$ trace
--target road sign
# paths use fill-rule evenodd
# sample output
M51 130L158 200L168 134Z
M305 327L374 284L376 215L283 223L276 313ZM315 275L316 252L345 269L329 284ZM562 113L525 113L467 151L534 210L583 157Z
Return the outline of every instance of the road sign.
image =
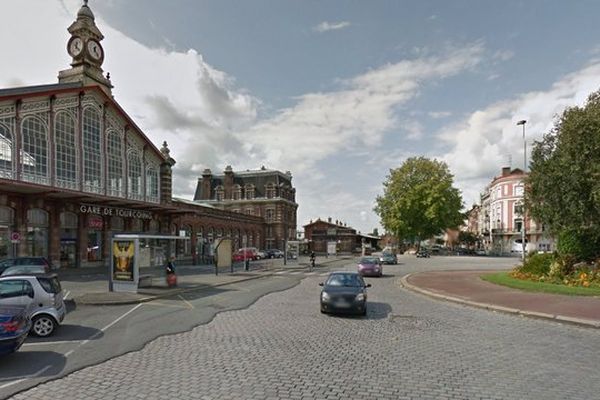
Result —
M11 237L11 242L15 244L20 242L21 238L21 236L19 232L11 232L10 239Z

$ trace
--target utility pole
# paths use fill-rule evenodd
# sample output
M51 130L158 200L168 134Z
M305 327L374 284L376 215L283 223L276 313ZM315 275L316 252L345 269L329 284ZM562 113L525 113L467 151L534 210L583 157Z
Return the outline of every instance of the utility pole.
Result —
M527 121L525 120L521 120L516 124L522 126L523 140L524 154L523 177L522 185L523 189L522 208L521 207L522 219L522 244L523 248L522 257L523 262L525 261L526 251L526 219L525 200L524 202L525 194L525 176L527 168L526 155L525 125Z

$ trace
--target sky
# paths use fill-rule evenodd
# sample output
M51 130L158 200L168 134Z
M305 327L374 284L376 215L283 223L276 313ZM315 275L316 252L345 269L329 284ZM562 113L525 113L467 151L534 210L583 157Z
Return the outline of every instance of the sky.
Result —
M110 72L115 99L158 148L166 140L175 160L173 188L174 196L192 200L198 177L206 167L219 174L230 164L234 170L266 168L292 172L298 205L298 228L317 218L339 220L365 233L383 229L373 208L388 174L410 157L422 156L446 162L462 195L466 210L476 203L485 186L507 166L524 168L523 131L516 123L524 118L527 147L550 131L565 108L583 104L590 93L600 88L600 2L592 0L465 1L337 0L89 0L98 27L104 35L104 72ZM66 51L67 28L75 19L82 0L0 0L0 38L0 88L57 83L58 71L68 69L71 60Z

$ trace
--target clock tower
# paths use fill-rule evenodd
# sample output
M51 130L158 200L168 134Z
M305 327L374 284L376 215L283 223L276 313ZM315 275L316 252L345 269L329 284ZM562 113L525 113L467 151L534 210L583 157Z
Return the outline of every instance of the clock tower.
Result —
M84 0L84 3L78 12L76 21L72 23L68 30L71 36L67 44L67 50L72 59L71 68L66 70L60 71L58 77L60 83L81 82L85 85L99 85L109 96L112 95L111 90L113 86L108 78L104 76L101 66L104 60L104 51L100 43L104 37L95 24L95 18L91 10L88 5L88 0Z

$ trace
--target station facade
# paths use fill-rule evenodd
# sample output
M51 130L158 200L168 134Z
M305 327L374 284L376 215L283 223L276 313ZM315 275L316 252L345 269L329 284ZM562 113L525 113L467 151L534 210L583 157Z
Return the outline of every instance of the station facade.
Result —
M142 233L186 236L190 240L182 240L169 252L181 260L197 263L210 261L212 243L219 237L231 237L235 246L240 248L242 242L263 248L265 220L258 216L240 214L172 197L172 169L175 164L166 142L157 148L114 99L110 77L103 74L104 53L101 43L103 36L95 24L94 15L86 3L79 10L76 21L67 29L71 35L66 48L72 58L71 67L60 72L57 84L0 89L0 259L22 256L45 256L56 267L79 267L108 265L110 260L110 242L113 235L119 233Z

